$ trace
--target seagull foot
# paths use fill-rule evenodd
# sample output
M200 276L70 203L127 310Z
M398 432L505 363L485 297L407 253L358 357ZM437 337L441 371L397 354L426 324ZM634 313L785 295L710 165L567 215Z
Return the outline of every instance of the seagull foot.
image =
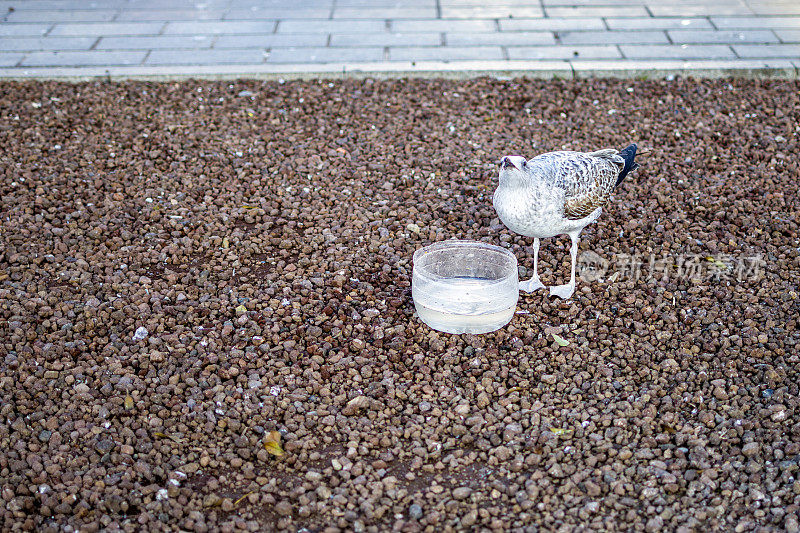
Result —
M556 296L566 300L570 298L573 295L575 286L572 284L567 284L563 285L555 286L550 288L550 296Z
M530 280L524 281L519 283L519 289L524 292L531 293L537 290L545 287L541 282L538 276L533 276Z

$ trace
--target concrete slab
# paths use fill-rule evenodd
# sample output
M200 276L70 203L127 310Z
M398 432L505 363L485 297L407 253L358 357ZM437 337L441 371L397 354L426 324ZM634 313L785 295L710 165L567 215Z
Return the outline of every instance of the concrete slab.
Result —
M525 67L539 75L594 71L624 75L651 62L661 72L672 72L675 60L683 73L697 64L701 75L741 68L744 76L754 72L793 74L800 54L800 3L791 0L497 0L263 0L0 0L0 77L82 76L113 75L150 76L214 75L277 75L281 72L305 76L315 72L377 72L385 68L389 76L405 72L431 76L434 68L442 68L442 75L456 76L459 67L467 77L493 69L506 72Z

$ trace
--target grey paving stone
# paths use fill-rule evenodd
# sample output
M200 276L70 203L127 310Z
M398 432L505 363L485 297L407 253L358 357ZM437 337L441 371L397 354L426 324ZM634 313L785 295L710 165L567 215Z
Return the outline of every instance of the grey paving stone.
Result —
M603 6L640 6L649 3L649 0L541 0L542 5L546 7L559 6L573 6L582 7L580 6L591 7L600 5Z
M447 45L462 46L490 45L513 46L540 45L555 45L555 40L552 32L497 32L475 33L460 33L449 33L445 34L445 41Z
M328 39L328 34L267 34L265 35L223 35L218 37L214 44L214 48L222 49L229 48L246 48L250 47L273 48L304 47L322 47L327 45Z
M331 36L330 45L333 46L436 46L441 44L441 33L385 33L361 34L335 34Z
M745 60L737 59L731 60L719 59L715 60L693 59L650 59L648 60L618 60L584 61L578 60L569 62L573 73L579 78L584 78L601 76L630 77L650 76L661 77L665 74L704 75L712 77L730 76L732 70L749 71L757 75L762 69L779 70L789 77L795 77L794 68L788 60Z
M126 9L121 11L115 20L116 22L139 21L160 21L164 22L169 21L200 20L221 20L225 14L225 10L208 10L174 9L169 10L159 9L151 9L147 10L141 9Z
M554 18L520 19L516 18L499 20L499 24L502 31L551 31L574 30L586 31L595 30L605 30L606 28L601 18L587 18L575 17L573 18Z
M741 5L720 5L712 3L708 3L704 5L675 5L665 4L663 5L653 4L648 7L654 17L690 17L720 15L741 15L745 16L754 14L751 9Z
M366 48L327 48L312 48L278 49L272 50L268 59L268 63L329 63L352 62L367 62L382 61L384 58L384 47Z
M390 22L392 31L401 32L476 32L496 31L496 26L494 20L398 20Z
M282 9L295 7L303 9L312 8L329 8L334 6L334 0L230 0L228 1L224 0L229 9L258 9L277 8ZM379 4L378 0L371 2L367 5ZM342 4L337 0L337 4Z
M149 22L139 23L133 22L115 23L76 23L56 24L47 36L98 36L125 35L143 35L147 34L154 35L159 33L164 24L161 22Z
M458 7L471 6L480 7L495 4L503 6L508 6L527 7L532 4L537 5L539 1L523 0L500 0L496 1L478 0L439 0L441 7Z
M621 45L620 48L625 58L632 59L734 59L735 56L729 46L721 45L647 45L643 46L629 45Z
M672 42L676 44L719 43L731 44L742 43L777 43L778 39L772 31L764 30L744 30L740 31L730 30L719 31L671 30L667 32Z
M760 15L800 15L800 3L788 4L758 4L748 3L749 6L755 14Z
M37 23L48 22L108 22L113 20L118 13L116 10L104 9L53 10L30 10L24 9L24 4L21 4L16 10L6 15L5 22L33 22Z
M229 0L123 0L124 7L136 9L155 9L159 10L168 9L223 9L228 8L230 4ZM104 2L109 0L103 0Z
M50 24L0 23L0 36L43 36L54 25Z
M776 45L734 45L733 48L738 56L744 58L786 58L793 59L800 58L800 44L778 44Z
M522 47L508 47L507 51L509 59L514 60L539 60L554 59L559 60L582 59L618 59L622 57L617 46L608 45L606 46L544 46Z
M143 51L100 51L92 50L90 51L52 52L36 52L28 54L22 62L22 66L54 66L58 67L75 66L96 66L125 65L139 65L147 54Z
M12 67L18 64L23 58L25 54L13 53L6 53L0 52L0 67Z
M0 12L4 13L12 9L17 10L79 10L87 8L87 1L81 0L0 0ZM123 7L127 4L127 0L103 0L101 5L94 4L99 8L106 9L115 9Z
M466 6L462 7L441 7L441 17L445 19L455 18L458 19L479 19L483 18L498 19L525 18L535 18L544 16L543 10L537 6Z
M294 20L282 20L278 25L277 32L286 34L321 33L363 33L384 32L386 26L384 20L324 20L314 21L312 24L306 21Z
M261 48L251 48L247 49L204 50L200 53L192 50L162 50L152 51L148 56L145 64L152 65L185 65L200 64L204 65L213 64L248 64L263 63L267 56L266 51Z
M103 37L94 49L103 50L137 50L178 49L199 49L208 48L212 45L213 37L206 35L175 35L165 36L162 35L158 36L138 36L116 37Z
M430 7L436 7L436 0L336 0L336 7L374 7L397 8Z
M646 17L650 15L644 6L563 6L545 7L546 16L551 17Z
M712 16L711 21L719 30L731 29L795 29L800 28L800 17L721 17Z
M774 31L780 40L785 43L796 43L800 42L800 29L792 30L785 29L781 30L779 29Z
M98 39L95 37L14 37L12 38L4 37L0 39L0 50L5 51L32 51L51 50L55 51L62 50L89 50Z
M498 46L464 47L425 47L389 48L389 59L394 60L417 61L441 61L464 60L496 60L503 59L502 49Z
M290 9L282 8L272 9L265 7L257 9L236 9L228 11L223 18L226 20L242 20L277 19L281 20L294 19L306 20L311 19L329 19L332 9L331 7L317 8L302 8Z
M707 18L686 18L664 17L650 17L648 18L607 18L606 23L611 30L624 30L629 29L644 30L648 29L653 30L682 29L713 29L713 27Z
M294 1L286 0L286 1L275 3L264 2L236 3L231 3L229 7L229 11L242 12L242 11L261 12L273 10L282 10L282 11L294 9L306 11L321 10L327 11L329 16L334 6L333 0L300 0Z
M428 7L382 8L363 7L335 7L333 14L333 19L405 19L430 18L435 18L437 14L436 8L433 5Z
M606 32L590 31L588 32L559 32L558 36L561 44L579 44L590 45L613 44L657 44L669 42L665 32L661 31L620 31Z
M163 32L165 35L186 34L266 34L275 32L276 21L264 20L256 21L197 21L169 22Z

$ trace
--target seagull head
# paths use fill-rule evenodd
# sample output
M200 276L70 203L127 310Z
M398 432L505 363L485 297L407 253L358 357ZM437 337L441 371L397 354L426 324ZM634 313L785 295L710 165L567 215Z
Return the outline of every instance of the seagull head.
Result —
M519 156L505 156L500 161L500 166L499 177L501 185L514 185L524 183L530 172L526 158Z

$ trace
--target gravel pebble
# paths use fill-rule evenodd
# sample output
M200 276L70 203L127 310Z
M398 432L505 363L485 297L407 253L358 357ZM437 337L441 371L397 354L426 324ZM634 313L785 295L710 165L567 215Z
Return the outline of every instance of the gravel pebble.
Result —
M454 489L452 494L454 498L458 500L462 500L467 498L472 494L472 489L468 487L459 487Z
M415 520L419 520L423 515L423 511L422 507L418 504L412 504L409 508L409 516Z

